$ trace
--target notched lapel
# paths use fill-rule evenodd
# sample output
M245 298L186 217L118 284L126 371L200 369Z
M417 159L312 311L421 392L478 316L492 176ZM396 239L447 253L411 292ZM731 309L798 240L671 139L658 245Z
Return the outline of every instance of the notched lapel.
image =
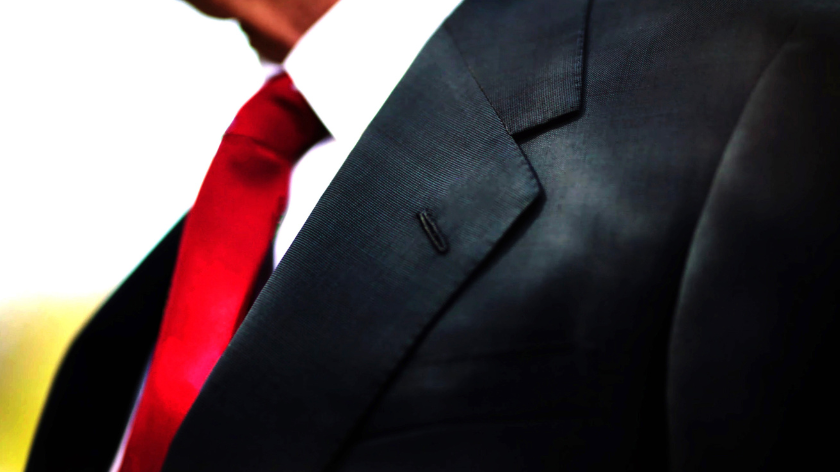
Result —
M511 135L521 132L580 109L581 105L583 58L589 0L531 0L527 1L495 0L466 1L448 20L445 25L462 51L470 70Z
M527 161L472 77L448 33L442 29L433 36L349 156L278 267L216 367L173 442L164 471L239 470L317 471L325 467L438 313L520 215L540 195L539 185ZM441 240L432 245L420 217L423 211Z

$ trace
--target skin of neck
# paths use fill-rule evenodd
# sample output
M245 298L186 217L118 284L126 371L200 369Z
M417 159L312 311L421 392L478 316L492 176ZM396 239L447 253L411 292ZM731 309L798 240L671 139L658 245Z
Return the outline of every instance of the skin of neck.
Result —
M237 20L249 39L252 47L265 58L278 63L283 61L291 49L308 29L332 7L339 0L186 0L194 7L207 15L218 18L232 18Z

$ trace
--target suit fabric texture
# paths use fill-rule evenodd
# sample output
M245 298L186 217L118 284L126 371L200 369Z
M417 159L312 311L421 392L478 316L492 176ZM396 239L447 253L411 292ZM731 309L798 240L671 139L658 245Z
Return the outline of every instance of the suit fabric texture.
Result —
M467 0L435 33L363 135L268 282L210 376L171 445L163 471L346 471L767 470L831 463L831 429L837 420L837 388L830 377L836 352L840 239L840 6L835 2L684 0ZM27 471L106 471L116 450L157 332L178 245L180 226L176 226L91 320L71 348L54 383L31 453Z

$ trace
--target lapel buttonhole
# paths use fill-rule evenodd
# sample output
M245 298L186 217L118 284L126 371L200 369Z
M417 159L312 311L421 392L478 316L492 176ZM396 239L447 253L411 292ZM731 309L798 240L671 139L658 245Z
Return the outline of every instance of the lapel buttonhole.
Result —
M433 245L436 251L444 255L448 251L449 247L445 237L441 232L430 210L426 209L418 213L418 217L423 228Z

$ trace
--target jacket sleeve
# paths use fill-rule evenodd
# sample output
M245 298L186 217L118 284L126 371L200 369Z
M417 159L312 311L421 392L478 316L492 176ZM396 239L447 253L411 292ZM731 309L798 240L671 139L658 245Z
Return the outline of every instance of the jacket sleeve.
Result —
M840 398L838 375L838 311L840 307L840 45L837 19L824 17L807 24L801 21L757 82L724 153L695 232L683 276L670 339L667 390L672 470L773 470L792 467L803 471L838 462L833 451Z

